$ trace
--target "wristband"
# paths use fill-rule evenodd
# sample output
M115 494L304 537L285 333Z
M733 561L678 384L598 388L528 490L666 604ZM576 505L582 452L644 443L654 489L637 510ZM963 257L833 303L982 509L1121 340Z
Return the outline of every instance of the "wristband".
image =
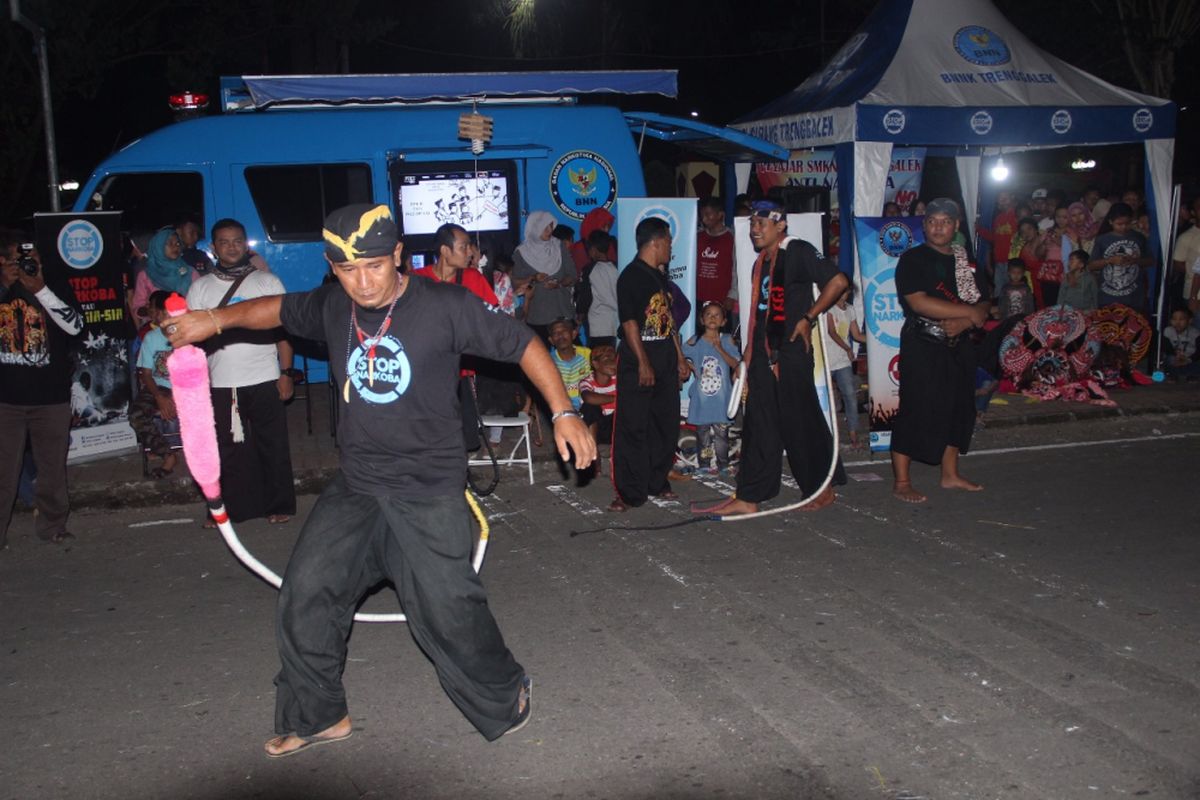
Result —
M811 328L815 327L817 323L817 320L808 314L805 314L803 319L809 322Z
M568 409L553 413L550 420L552 424L556 423L561 417L570 417L581 418L581 415L573 409Z
M210 318L213 323L216 330L217 335L221 335L223 332L221 327L212 309L204 309Z

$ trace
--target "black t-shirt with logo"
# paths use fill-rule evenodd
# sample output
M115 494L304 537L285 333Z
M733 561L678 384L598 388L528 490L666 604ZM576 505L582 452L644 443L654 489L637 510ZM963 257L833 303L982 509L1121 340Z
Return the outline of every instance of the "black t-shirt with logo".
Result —
M657 341L670 338L675 330L671 310L672 302L666 274L662 270L656 269L640 259L635 258L620 274L617 285L618 319L623 324L627 321L636 321L643 341ZM622 332L621 341L625 340Z
M16 405L50 405L69 402L73 364L70 355L71 337L63 331L37 299L18 281L6 289L0 287L0 403ZM63 281L50 286L52 292L71 310L62 312L81 316L72 290Z
M814 301L813 286L821 288L840 272L837 263L825 258L812 244L795 238L778 250L773 263L764 263L761 271L760 286L755 288L755 345L761 347L764 341L769 342L772 349L804 348L804 341L799 338L790 344L787 340L796 325L811 309Z
M405 497L446 496L464 491L467 464L457 392L460 357L464 352L499 361L519 362L534 334L526 325L490 307L461 286L412 278L395 306L390 326L376 346L373 377L368 356L350 325L351 300L337 282L308 292L284 295L280 317L286 330L298 336L327 342L340 406L338 433L341 466L351 490ZM386 316L386 309L358 309L357 323L367 337L375 333ZM349 371L349 403L345 399L345 385Z

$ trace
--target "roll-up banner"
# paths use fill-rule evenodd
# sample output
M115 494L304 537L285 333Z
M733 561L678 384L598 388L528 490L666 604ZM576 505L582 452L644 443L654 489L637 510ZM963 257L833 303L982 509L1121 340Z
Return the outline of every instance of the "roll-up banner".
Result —
M856 217L856 239L862 282L864 314L866 326L869 397L869 439L871 452L886 452L890 450L892 421L898 409L900 332L905 318L895 288L895 270L898 259L909 248L923 243L922 217L885 218L879 217Z
M119 212L36 213L35 222L37 246L46 274L65 281L71 288L84 316L84 329L73 344L74 360L71 397L72 417L68 463L76 463L136 449L136 437L128 421L132 382L129 359L130 338L134 333L125 312L126 266L122 255Z

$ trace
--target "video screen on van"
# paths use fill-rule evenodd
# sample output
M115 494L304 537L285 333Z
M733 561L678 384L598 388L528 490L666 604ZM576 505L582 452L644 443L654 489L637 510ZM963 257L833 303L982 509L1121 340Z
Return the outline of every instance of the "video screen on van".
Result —
M443 223L456 223L471 232L507 231L510 227L509 171L502 169L466 169L418 171L411 166L397 178L399 207L404 235L433 234Z

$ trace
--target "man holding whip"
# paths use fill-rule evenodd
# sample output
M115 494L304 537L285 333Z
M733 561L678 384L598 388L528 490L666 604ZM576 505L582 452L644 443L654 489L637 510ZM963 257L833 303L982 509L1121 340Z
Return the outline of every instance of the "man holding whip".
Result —
M269 757L289 756L310 746L348 738L353 733L341 677L355 607L368 588L387 578L394 584L414 638L434 663L444 690L478 731L491 741L523 725L530 716L530 680L506 646L470 560L473 536L465 494L466 461L456 395L460 354L518 363L550 405L559 454L582 470L595 459L595 444L571 403L548 352L525 325L491 309L460 286L412 280L398 272L403 250L388 206L351 205L331 213L324 223L325 254L338 281L307 292L267 297L174 318L164 330L175 347L215 336L226 328L270 329L281 325L292 335L326 341L343 408L339 416L340 471L318 500L300 534L283 579L275 624L282 666L277 678L276 735L264 745Z

